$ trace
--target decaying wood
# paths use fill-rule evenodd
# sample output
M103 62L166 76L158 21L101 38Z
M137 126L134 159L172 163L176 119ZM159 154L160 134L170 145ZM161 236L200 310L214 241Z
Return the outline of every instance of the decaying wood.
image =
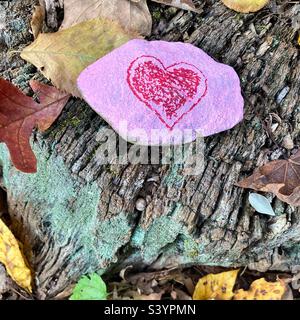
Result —
M55 126L45 135L34 135L33 146L39 160L40 169L37 175L28 176L18 173L10 166L5 148L0 146L0 159L3 170L1 184L7 191L9 210L16 232L24 243L36 274L36 293L39 298L52 298L67 288L82 274L100 269L115 270L131 265L138 269L147 268L157 269L192 264L201 264L227 266L247 266L260 270L273 269L288 270L300 263L300 211L273 198L272 204L278 216L274 217L260 215L250 208L247 198L250 192L234 186L238 180L250 174L258 166L282 156L289 156L291 151L284 148L283 141L289 134L296 150L299 146L300 117L299 112L300 99L299 94L300 57L296 39L296 30L291 27L297 19L300 5L295 3L285 4L281 1L271 1L270 6L255 14L242 15L225 8L220 1L200 0L201 15L151 4L154 21L151 39L189 42L203 49L217 60L233 66L240 76L246 101L244 121L232 130L205 139L205 169L200 176L182 176L178 165L100 165L98 152L104 140L99 135L100 128L108 125L82 101L73 98ZM9 10L5 12L5 23L0 23L1 55L0 74L28 92L28 79L39 76L33 67L21 60L17 54L11 54L9 50L18 50L32 41L29 31L29 20L35 0L17 1L8 2ZM135 210L138 198L146 201L145 211ZM6 1L1 1L0 8L1 15Z

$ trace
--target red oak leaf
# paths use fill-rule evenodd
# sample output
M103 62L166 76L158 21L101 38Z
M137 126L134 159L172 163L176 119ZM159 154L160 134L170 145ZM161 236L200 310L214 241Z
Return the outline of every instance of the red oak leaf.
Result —
M240 187L253 189L259 191L270 192L276 195L281 200L293 206L300 206L300 150L299 150L287 160L276 160L268 163L261 167L257 168L251 176L244 179L236 185Z
M30 85L39 99L40 103L35 102L32 98L25 95L16 87L4 79L0 79L0 141L5 143L9 150L12 162L17 169L26 173L35 173L37 170L37 161L30 145L30 137L33 129L37 127L40 132L46 131L58 117L69 99L70 95L62 92L53 87L34 81L30 81Z

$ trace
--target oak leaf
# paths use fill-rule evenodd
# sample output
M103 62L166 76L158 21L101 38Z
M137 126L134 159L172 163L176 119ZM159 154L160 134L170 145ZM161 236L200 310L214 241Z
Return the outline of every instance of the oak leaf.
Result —
M147 4L146 0L135 1L127 0L84 0L86 1L78 0L64 0L64 18L61 29L65 29L81 22L97 18L106 18L118 21L124 29L130 32L136 32L142 35L150 35L152 26L152 19Z
M34 173L37 169L37 161L30 145L30 136L33 130L36 126L42 132L47 130L57 118L70 97L70 95L61 92L55 88L40 83L36 81L30 81L30 85L39 98L40 103L35 102L32 98L25 95L17 88L9 82L0 78L0 141L6 143L9 150L12 162L17 169L26 173Z
M0 218L0 261L6 268L7 272L14 281L20 286L26 290L30 292L32 291L31 285L32 281L32 277L30 269L27 266L19 247L18 241L16 240L14 236L4 223Z
M245 13L255 12L258 11L268 4L269 0L222 0L223 4L229 8L238 12Z
M281 300L283 297L286 291L286 285L283 280L279 280L275 282L269 282L264 279L265 278L260 278L262 279L255 280L247 291L241 289L236 292L234 296L234 300Z
M193 0L153 0L153 1L164 4L176 7L182 9L196 12L197 13L201 12L198 10L193 2Z
M249 177L237 183L237 186L244 188L248 188L253 189L259 191L270 192L274 194L281 200L293 206L300 206L300 149L296 154L292 156L287 160L278 160L272 161L261 167L255 170L253 174Z
M196 285L195 290L193 296L193 300L230 300L234 297L233 289L239 270L233 270L215 274L209 274L201 278Z
M77 88L76 81L78 76L86 67L94 62L114 49L129 41L134 36L125 33L117 23L104 19L93 19L76 25L70 28L53 33L40 34L36 40L22 51L21 57L27 61L35 65L56 87L73 95L79 97L81 96Z

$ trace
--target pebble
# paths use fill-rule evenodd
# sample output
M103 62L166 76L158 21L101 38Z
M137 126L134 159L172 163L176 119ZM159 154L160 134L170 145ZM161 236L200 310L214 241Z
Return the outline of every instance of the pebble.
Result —
M141 198L137 199L135 207L136 207L136 210L140 211L144 211L146 207L147 204L146 203L145 199Z
M283 147L289 150L293 149L294 148L294 144L293 140L290 135L291 134L289 134L285 136L282 143Z
M240 80L234 69L227 65L219 63L200 49L190 44L180 42L150 41L136 39L128 42L97 61L85 69L78 78L78 87L87 103L118 132L121 137L130 142L142 145L158 145L181 144L193 141L198 136L209 136L230 129L243 119L243 111L244 101L241 93Z
M285 87L281 90L277 96L276 101L279 105L282 102L289 92L290 91L290 87L287 86Z

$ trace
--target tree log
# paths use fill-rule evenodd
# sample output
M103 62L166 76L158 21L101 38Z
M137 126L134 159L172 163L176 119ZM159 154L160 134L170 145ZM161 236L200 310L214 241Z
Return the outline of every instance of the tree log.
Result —
M290 155L293 146L284 144L287 137L292 139L295 151L299 145L300 109L300 52L297 43L297 21L300 10L300 4L271 1L269 6L255 14L240 14L230 10L217 0L201 0L199 5L202 13L198 14L149 3L154 21L151 39L189 42L202 49L219 61L233 66L240 77L245 98L245 116L243 121L233 129L205 139L205 164L202 174L194 176L182 176L182 166L175 163L167 165L100 165L99 153L103 140L99 134L100 130L108 125L81 100L72 98L56 123L46 134L33 133L32 145L38 159L38 173L29 175L19 172L12 167L6 145L0 144L1 185L7 192L9 211L14 231L25 245L27 255L35 273L36 285L35 294L42 299L55 297L83 274L96 271L113 272L131 264L136 269L157 269L198 264L234 267L245 266L259 270L289 270L300 263L300 211L269 195L276 217L260 215L251 208L248 201L249 191L234 186L238 180L252 173L255 168L271 160ZM35 1L31 0L0 1L0 47L1 51L0 74L29 94L28 81L33 77L42 79L41 74L10 50L19 50L33 41L29 25ZM145 210L136 210L136 201L141 198L145 200Z

